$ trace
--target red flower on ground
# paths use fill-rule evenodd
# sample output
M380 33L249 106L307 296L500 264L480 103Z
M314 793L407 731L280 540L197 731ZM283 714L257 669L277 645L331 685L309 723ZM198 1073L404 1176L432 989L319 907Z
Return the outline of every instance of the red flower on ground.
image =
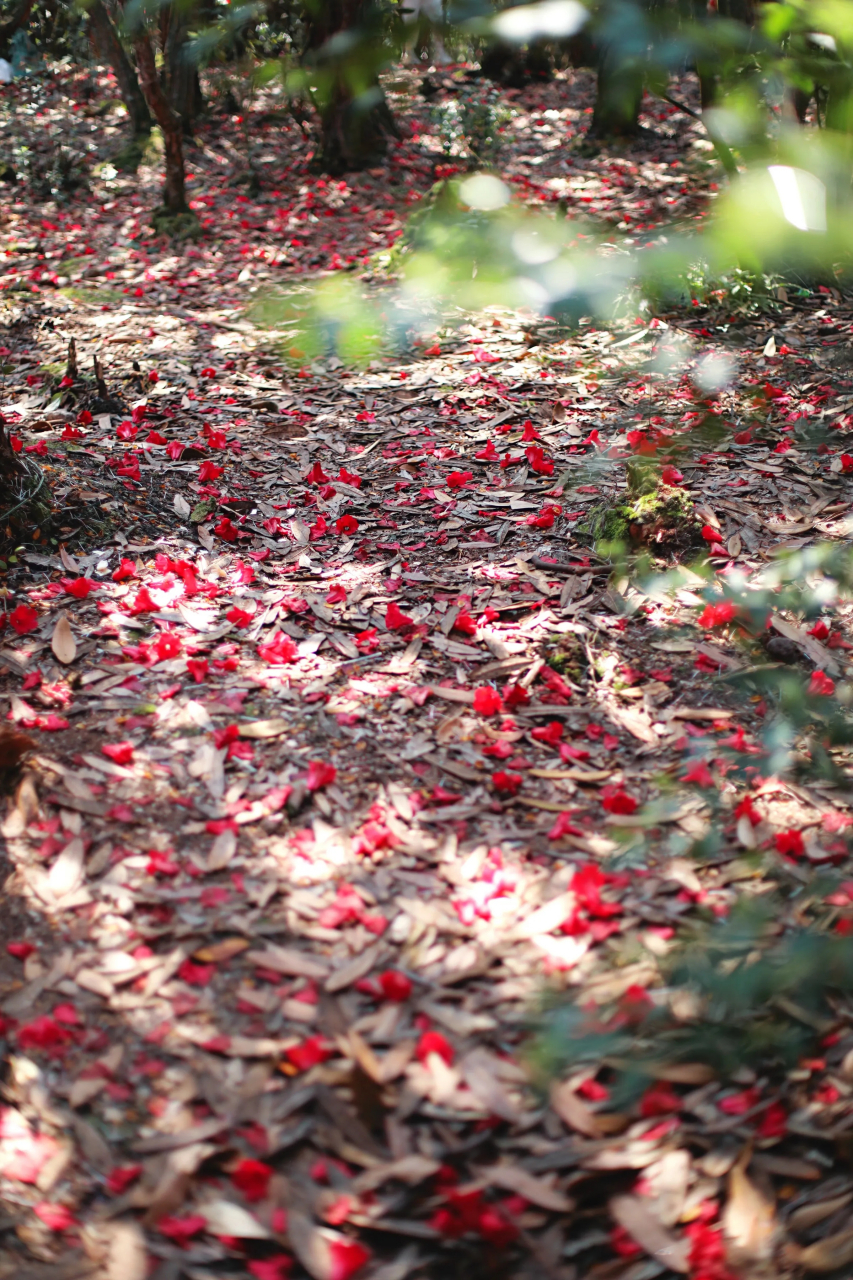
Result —
M9 624L18 635L25 635L35 630L39 624L39 615L35 609L28 605L20 604L8 615Z
M262 1200L266 1196L273 1171L270 1166L258 1160L251 1158L243 1158L231 1172L231 1180L234 1185L242 1194L246 1200L252 1203Z
M391 601L387 606L385 618L385 625L388 630L400 630L414 625L412 618L407 615L403 614L396 602Z
M388 970L379 975L379 985L386 999L396 1002L404 1002L410 998L413 988L412 982L406 975L394 970Z
M497 690L488 685L479 687L474 692L473 708L478 714L489 716L503 712L503 701Z
M326 762L314 760L309 763L305 781L306 787L311 793L334 783L336 772L336 767Z
M416 1053L419 1061L425 1064L432 1053L438 1054L448 1066L452 1064L455 1055L452 1046L442 1034L430 1029L422 1034L418 1043Z
M727 624L736 616L737 609L733 602L725 601L718 604L708 604L697 619L697 625L706 628L713 628Z
M815 696L831 696L835 691L835 682L827 675L821 671L814 671L811 676L808 688L809 694Z
M502 770L492 774L492 783L494 787L499 793L510 797L516 795L520 788L523 782L522 774L512 773Z
M602 806L606 812L621 815L629 815L634 813L638 806L638 801L627 793L621 786L609 785L603 788L601 793L602 799Z
M286 1051L286 1057L290 1063L300 1071L305 1071L328 1060L332 1056L333 1050L320 1035L305 1039L301 1044L289 1047Z

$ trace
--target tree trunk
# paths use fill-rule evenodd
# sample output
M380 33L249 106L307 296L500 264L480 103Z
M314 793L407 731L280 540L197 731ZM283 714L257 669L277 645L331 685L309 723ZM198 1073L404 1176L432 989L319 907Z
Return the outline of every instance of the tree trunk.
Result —
M152 119L134 69L126 53L110 16L102 0L95 0L88 11L92 30L100 55L109 63L115 73L122 99L126 108L134 136L143 136L151 133Z
M17 8L10 18L0 25L0 53L4 54L8 52L9 44L15 33L21 28L27 25L34 5L34 0L21 0Z
M369 0L326 0L306 13L307 36L305 50L306 61L316 67L322 86L319 110L322 140L316 167L335 175L376 165L382 161L390 139L399 135L379 82L378 69L369 65L371 60L365 40L361 46L342 52L327 48L333 37L344 32L357 32L359 28L366 34Z
M148 106L163 133L165 160L165 177L163 191L163 208L170 215L188 212L185 191L185 171L182 140L182 130L180 118L173 110L165 96L158 79L153 49L147 33L143 32L135 37L134 44L138 62L141 86Z
M643 77L642 70L626 66L617 60L611 49L605 47L600 50L597 77L597 92L590 132L597 137L615 136L620 137L637 135L639 129L639 115L643 92Z
M185 11L177 5L172 5L168 12L168 26L164 43L164 53L166 96L174 112L179 116L184 134L188 138L193 137L193 125L204 104L197 68L187 54L187 38L189 30Z

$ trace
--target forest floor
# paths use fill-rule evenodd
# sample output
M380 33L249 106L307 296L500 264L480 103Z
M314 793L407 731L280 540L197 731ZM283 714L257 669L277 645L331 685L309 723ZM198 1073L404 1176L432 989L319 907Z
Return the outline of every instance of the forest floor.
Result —
M0 763L14 784L2 829L6 852L0 998L8 1054L0 1116L0 1276L126 1280L231 1277L393 1280L438 1274L645 1280L674 1272L710 1280L842 1267L850 1260L851 1010L840 998L829 1020L787 1001L813 1040L813 1055L766 1073L661 1056L637 1066L631 1088L612 1052L548 1079L530 1045L543 1002L582 1012L590 1030L618 1035L656 1007L689 1024L668 967L680 940L726 918L738 901L782 891L777 936L809 920L844 937L853 919L845 831L853 825L853 785L775 777L760 741L769 702L734 679L758 668L799 672L818 696L848 676L850 604L830 601L817 627L782 611L757 640L706 607L709 579L694 570L709 546L718 581L759 583L776 553L849 538L852 466L834 429L852 425L851 307L832 287L779 301L771 313L740 311L732 296L642 324L574 327L492 309L359 372L330 359L296 370L243 313L266 282L350 264L378 279L411 202L430 188L440 157L413 71L400 72L394 104L409 130L386 170L325 183L309 173L311 135L261 102L200 127L191 188L207 237L175 249L145 228L160 182L156 162L127 179L107 163L121 136L113 92L105 76L16 86L3 144L29 137L31 166L57 142L90 155L88 190L64 205L32 198L33 169L4 205L0 408L19 457L39 463L53 508L5 557ZM641 236L672 217L702 219L716 179L696 124L663 104L642 147L587 156L570 144L590 110L590 76L580 72L516 93L504 174L522 200L584 206L590 216ZM679 522L625 516L661 568L691 563L672 590L622 578L595 548L595 525L628 499L625 462L664 455ZM709 356L732 367L725 390L702 390ZM237 194L249 147L262 179L258 195Z

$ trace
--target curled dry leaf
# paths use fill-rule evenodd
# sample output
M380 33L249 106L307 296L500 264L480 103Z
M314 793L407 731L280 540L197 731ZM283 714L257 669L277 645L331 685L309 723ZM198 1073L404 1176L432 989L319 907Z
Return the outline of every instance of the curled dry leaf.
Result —
M746 1171L751 1155L751 1147L747 1147L729 1174L728 1198L722 1217L722 1222L728 1256L733 1265L767 1260L772 1254L779 1233L774 1204L748 1176Z
M51 643L52 652L59 662L68 665L74 661L77 653L77 647L67 615L63 612L59 615L52 634Z
M688 1273L689 1240L675 1237L664 1227L643 1199L638 1196L625 1195L611 1198L608 1207L613 1218L645 1252L671 1270L683 1273Z

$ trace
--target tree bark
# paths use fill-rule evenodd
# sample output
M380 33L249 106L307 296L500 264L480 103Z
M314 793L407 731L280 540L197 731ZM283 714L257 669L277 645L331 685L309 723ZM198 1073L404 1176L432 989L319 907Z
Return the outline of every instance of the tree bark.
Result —
M133 134L138 137L149 134L152 127L152 119L134 69L126 53L110 16L102 0L95 0L88 11L92 30L100 55L109 63L115 73L121 96L127 111Z
M164 58L166 77L166 95L172 108L179 117L185 136L191 138L193 134L193 125L204 104L197 68L187 56L187 38L189 30L184 10L173 4L168 11L168 25L164 42Z
M27 25L34 5L34 0L20 0L18 7L11 17L0 25L0 50L4 55L8 50L9 44L16 31Z
M165 160L165 177L163 191L163 207L170 215L188 212L185 190L185 169L183 152L181 120L166 98L158 79L153 49L148 34L144 31L134 39L141 86L148 106L163 133Z
M609 48L605 47L600 50L597 77L597 91L590 133L597 137L619 136L632 136L639 132L639 115L643 92L643 72L620 63Z
M322 84L322 93L319 107L322 141L317 167L333 175L377 165L383 159L390 139L399 136L398 131L379 82L378 70L364 65L364 48L342 53L328 47L334 36L367 28L369 0L324 0L320 4L307 6L305 60L317 68ZM356 62L360 59L358 93L354 89Z

